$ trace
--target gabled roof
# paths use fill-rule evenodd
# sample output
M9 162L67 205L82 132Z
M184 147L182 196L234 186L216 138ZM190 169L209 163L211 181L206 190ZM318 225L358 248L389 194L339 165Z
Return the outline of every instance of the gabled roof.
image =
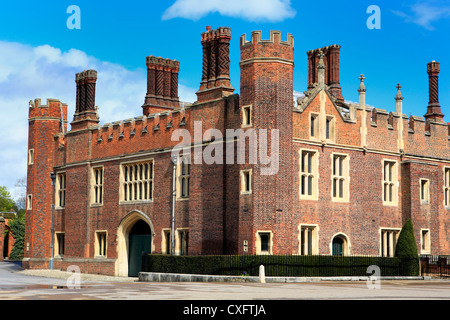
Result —
M298 111L303 112L321 91L324 90L327 95L329 99L335 107L338 112L341 116L342 120L348 122L355 122L351 119L350 112L350 102L344 102L338 101L336 97L329 92L330 87L325 84L314 83L309 90L304 92L304 96L298 95L296 103L294 105L294 110Z

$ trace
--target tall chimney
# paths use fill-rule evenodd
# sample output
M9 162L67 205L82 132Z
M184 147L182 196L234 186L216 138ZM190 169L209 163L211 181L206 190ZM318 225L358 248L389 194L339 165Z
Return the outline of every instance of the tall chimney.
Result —
M325 78L325 84L330 87L330 93L337 98L338 101L344 101L340 84L339 73L340 50L341 46L336 44L313 50L307 52L308 58L308 89L312 88L314 83L319 83L318 74L318 68L320 57L320 51L323 55L323 60L325 64L326 69Z
M76 114L80 114L87 111L95 111L95 98L97 75L97 71L93 70L89 70L76 74L77 95L76 100Z
M210 26L208 26L205 32L201 34L201 42L203 49L202 74L202 78L199 91L197 92L198 100L201 101L205 101L217 98L226 95L232 94L235 89L231 86L230 75L230 60L229 51L231 36L231 29L227 27L221 27L212 31Z
M162 112L179 107L178 86L178 78L180 66L179 62L175 60L166 59L159 57L149 56L146 61L147 67L147 92L143 108L144 115L148 115L154 113Z
M95 102L96 98L96 94L97 70L87 70L76 74L76 108L73 121L71 124L72 126L72 130L76 130L86 128L95 125L99 124L98 114L97 114Z
M429 78L429 103L427 108L427 112L424 116L427 120L431 120L433 122L443 122L444 113L442 114L439 102L439 90L438 79L440 71L440 62L433 61L427 64L427 71Z

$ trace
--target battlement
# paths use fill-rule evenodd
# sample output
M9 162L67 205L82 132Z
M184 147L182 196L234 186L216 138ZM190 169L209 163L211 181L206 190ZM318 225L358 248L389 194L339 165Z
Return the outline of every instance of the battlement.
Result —
M288 64L293 66L294 64L293 58L294 44L293 36L290 34L287 35L287 41L281 41L281 31L270 31L270 40L261 40L261 31L253 31L251 37L251 41L246 41L246 34L241 36L241 61L240 63L241 67L249 63L258 62L278 62Z
M108 156L112 152L117 152L117 150L126 150L126 153L136 153L142 150L161 149L177 145L177 141L171 142L173 130L186 127L188 110L181 108L170 111L116 121L92 128L93 139L92 143L93 157L103 157Z
M67 111L68 105L56 99L47 99L47 105L41 105L42 99L36 99L33 101L32 99L29 103L29 120L43 119L48 120L56 120L60 121L63 119L64 122L67 123Z
M276 30L271 30L270 33L270 39L268 40L262 40L262 31L253 31L251 34L251 39L252 40L248 41L245 34L244 33L241 37L241 47L260 44L277 44L289 46L293 48L294 46L294 38L292 34L288 33L287 36L287 40L282 42L281 37L281 32Z

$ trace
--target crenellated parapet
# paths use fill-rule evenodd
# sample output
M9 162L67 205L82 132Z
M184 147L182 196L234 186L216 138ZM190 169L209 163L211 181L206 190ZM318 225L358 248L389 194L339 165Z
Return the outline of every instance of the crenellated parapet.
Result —
M257 61L261 62L267 60L275 60L287 64L294 65L293 57L294 43L294 38L292 34L287 33L287 40L283 41L281 37L281 32L276 30L270 30L270 39L266 40L262 39L262 31L253 31L251 34L251 39L247 40L246 34L242 34L240 43L241 51L241 60L240 65L243 66L243 65Z
M92 158L103 158L108 156L113 156L116 152L131 154L140 152L143 150L162 149L177 145L178 141L171 141L173 131L177 129L189 129L186 125L188 113L189 109L178 108L173 110L160 113L141 116L113 122L98 126L92 129Z

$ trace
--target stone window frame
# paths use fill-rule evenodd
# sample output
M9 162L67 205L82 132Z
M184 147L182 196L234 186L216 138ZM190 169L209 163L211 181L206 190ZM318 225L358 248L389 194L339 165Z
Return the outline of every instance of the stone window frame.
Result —
M96 230L95 233L94 254L94 258L107 258L108 252L108 240L107 242L108 236L108 231L106 230Z
M324 137L326 141L334 141L335 139L335 117L330 115L326 115L325 122L326 120L325 127Z
M383 205L390 206L398 206L399 194L398 196L399 184L398 161L390 159L382 159L382 197ZM388 179L386 179L386 169L387 165L392 165L391 172L391 177ZM389 189L391 186L392 198L389 202L390 197L386 199L387 194L386 193Z
M339 232L332 235L330 243L329 242L330 255L333 255L333 242L334 238L338 237L339 238L343 241L343 256L351 256L352 248L349 236L345 233L341 232Z
M320 136L320 128L319 113L311 112L310 111L309 118L309 128L308 132L310 139L314 140L318 140L320 139L319 134Z
M67 176L65 171L61 172L57 172L56 174L55 187L55 209L64 209L66 205L67 185Z
M246 105L241 108L242 121L241 128L248 128L253 127L253 106L251 105Z
M119 193L119 205L125 204L148 203L152 203L154 200L155 176L155 158L147 158L138 160L122 162L120 164L120 173L119 178L120 182ZM149 164L149 174L146 179L144 171L144 179L128 181L129 177L125 180L125 173L130 174L129 169L125 169L136 165L138 166L142 164L142 165ZM147 191L147 199L135 199L131 200L128 197L130 190L129 186L133 183L132 188L132 194L137 192L137 197L139 198L140 196L139 192L143 192L143 189L135 191L136 184L138 185L142 182L147 182L149 185ZM127 191L123 191L126 184L127 186ZM125 201L125 192L127 196Z
M91 206L103 206L104 198L104 175L105 169L104 171L104 166L97 166L92 168L91 181ZM97 178L98 178L97 173L97 172L101 171L101 179L100 184Z
M299 224L298 229L298 239L299 243L298 254L301 255L318 255L319 253L319 228L318 224ZM311 239L311 252L309 252L309 246L305 247L304 246L302 239L306 239L306 238ZM307 232L305 237L303 235L307 230L311 230L310 234ZM308 237L311 235L311 238ZM306 250L303 249L306 248Z
M34 149L29 149L28 152L28 165L33 165L34 163L34 158L35 152L34 154Z
M430 254L431 252L431 236L430 229L428 228L421 228L420 231L420 250L421 254Z
M349 202L350 198L350 155L342 153L336 153L334 152L330 154L331 160L331 198L333 202ZM342 165L342 170L337 170L341 174L335 174L336 165L335 158L343 158ZM339 196L341 187L335 191L335 186L340 186L340 183L335 184L335 181L343 181L342 186L342 197ZM336 194L336 196L333 195Z
M444 206L446 209L450 209L450 167L444 167L443 170L444 179L443 180L443 187L444 197L443 202Z
M257 230L256 233L256 242L255 240L256 254L259 255L272 255L273 253L273 232L270 230ZM262 243L261 236L263 235L267 235L269 236L268 243L268 250L262 250Z
M300 161L299 162L299 195L300 199L311 200L318 200L319 190L318 183L319 185L319 151L312 149L307 149L301 148L299 152ZM305 186L309 180L309 178L312 178L312 185L311 189L312 193L311 195L307 194L302 194L302 185L303 177L305 177ZM306 166L303 165L304 156L303 155L304 153L313 154L311 159L312 163L312 168L307 170L308 172L305 171Z
M252 173L252 169L245 169L240 171L240 193L243 194L252 194L252 184L253 180ZM248 178L247 180L247 176L248 174Z
M184 255L189 255L189 237L190 229L188 228L176 228L175 233L175 255L179 256ZM183 242L182 236L183 236L184 240ZM187 238L184 238L186 236L187 234Z
M62 257L64 256L65 246L65 232L60 231L56 231L54 237L55 237L54 246L54 256L57 257ZM61 239L61 235L62 237L62 242ZM62 254L61 252L62 250Z
M395 250L397 242L401 229L402 228L392 228L382 227L379 229L380 237L380 256L383 257L394 257L395 255ZM393 238L388 238L388 237L392 237Z
M420 194L419 195L421 204L430 204L430 180L425 178L420 178L419 181L419 190Z
M172 238L171 237L171 228L163 228L161 232L161 253L163 254L167 254L167 255L171 254L171 248L172 250L171 242Z
M32 198L33 198L32 194L28 194L27 197L27 201L26 206L27 210L32 210Z
M190 177L191 165L190 160L191 154L184 155L179 155L178 158L176 170L176 200L178 201L189 200L190 192ZM187 191L187 193L183 195L183 190ZM183 168L185 170L183 173Z

